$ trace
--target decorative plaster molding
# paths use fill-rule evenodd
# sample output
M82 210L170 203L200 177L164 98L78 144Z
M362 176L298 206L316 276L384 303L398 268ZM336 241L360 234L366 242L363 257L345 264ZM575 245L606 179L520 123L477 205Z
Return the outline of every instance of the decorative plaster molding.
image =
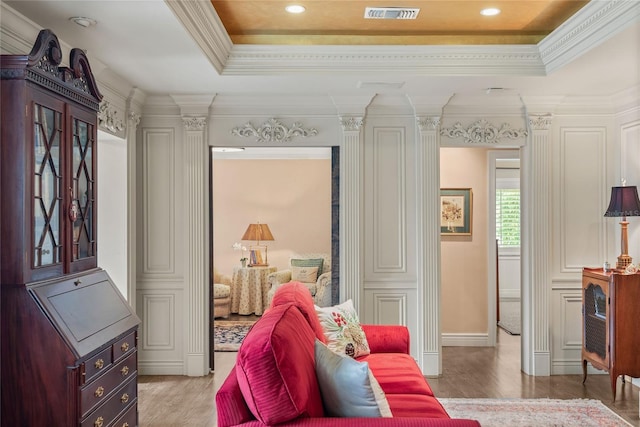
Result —
M340 123L344 131L359 131L364 124L364 117L344 116L340 116Z
M294 122L291 129L277 119L271 118L257 128L253 126L250 122L246 123L243 127L239 127L232 129L231 134L236 136L245 137L256 137L256 142L288 142L294 137L299 136L306 137L318 135L317 129L313 128L303 128L301 123Z
M452 138L457 138L462 137L465 143L489 143L496 144L503 138L515 139L528 136L528 131L525 129L512 129L508 123L503 123L500 128L493 125L483 118L475 122L466 129L460 122L456 122L451 128L442 128L439 134Z
M532 130L549 130L551 126L553 115L551 114L546 114L542 115L529 115L529 125Z
M141 120L141 114L134 112L130 112L128 116L129 120L134 123L132 124L137 127L139 124Z
M440 117L436 116L430 117L418 117L416 118L420 131L432 131L437 129L440 125L441 121Z
M119 132L124 130L125 126L123 120L118 118L117 110L111 106L111 104L107 101L103 101L100 105L98 115L99 126L104 128L112 132Z
M452 74L459 75L545 75L545 69L536 46L445 46L403 46L290 46L235 45L226 60L224 74L229 75L259 75L316 73L319 67L328 72L396 72L400 69L404 72L416 72L432 75ZM260 64L259 70L255 65Z
M190 131L201 131L205 129L206 123L206 118L202 117L183 117L183 123L185 130Z

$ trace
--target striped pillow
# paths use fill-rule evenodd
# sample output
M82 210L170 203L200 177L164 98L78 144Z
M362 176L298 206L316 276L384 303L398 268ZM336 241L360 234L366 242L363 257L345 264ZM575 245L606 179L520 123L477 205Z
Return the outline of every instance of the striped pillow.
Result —
M281 305L268 310L258 322L254 325L246 336L239 350L236 363L236 373L240 390L251 412L258 420L267 425L279 424L301 416L312 417L322 417L324 413L320 392L315 373L314 352L315 335L299 310L294 305Z

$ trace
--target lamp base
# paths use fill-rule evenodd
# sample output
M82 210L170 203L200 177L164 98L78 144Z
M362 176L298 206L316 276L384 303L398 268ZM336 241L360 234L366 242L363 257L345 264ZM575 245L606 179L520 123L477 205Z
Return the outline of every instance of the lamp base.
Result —
M626 267L632 263L632 257L626 254L621 254L617 259L616 268L620 270L624 270Z

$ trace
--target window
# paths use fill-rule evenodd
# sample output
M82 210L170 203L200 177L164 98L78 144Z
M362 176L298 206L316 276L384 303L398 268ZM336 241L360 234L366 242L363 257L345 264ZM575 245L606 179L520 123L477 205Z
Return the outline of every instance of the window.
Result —
M499 247L504 248L516 248L520 246L520 190L511 188L496 189L496 237Z

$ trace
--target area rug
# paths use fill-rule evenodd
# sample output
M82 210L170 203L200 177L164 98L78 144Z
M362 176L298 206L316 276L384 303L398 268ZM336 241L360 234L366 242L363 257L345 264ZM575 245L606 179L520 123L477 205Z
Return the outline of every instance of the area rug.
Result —
M520 335L521 333L520 301L500 301L500 320L497 325L511 335Z
M631 425L598 400L584 399L561 400L557 399L480 399L438 398L452 418L465 418L478 420L483 427L627 427Z
M250 328L251 328L256 321L237 321L215 320L214 323L214 351L238 351L239 347Z

